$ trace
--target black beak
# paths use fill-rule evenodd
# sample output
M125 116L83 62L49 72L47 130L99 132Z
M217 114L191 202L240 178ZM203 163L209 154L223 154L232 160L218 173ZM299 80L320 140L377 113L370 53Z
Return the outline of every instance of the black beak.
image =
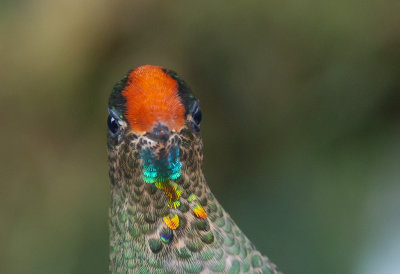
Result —
M159 141L164 142L168 141L169 137L171 136L171 132L168 128L168 127L161 123L158 123L153 129L150 133L147 134L147 136L155 141Z

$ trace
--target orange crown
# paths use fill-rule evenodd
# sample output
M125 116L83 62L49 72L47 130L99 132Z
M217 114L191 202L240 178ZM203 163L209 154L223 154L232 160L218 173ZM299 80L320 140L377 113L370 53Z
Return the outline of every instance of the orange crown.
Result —
M162 122L171 130L179 131L184 124L185 120L185 108L180 99L178 92L178 83L165 72L163 67L149 65L145 65L137 68L130 73L128 77L128 85L123 89L122 94L126 100L126 116L129 124L132 130L142 133L150 132L158 122Z

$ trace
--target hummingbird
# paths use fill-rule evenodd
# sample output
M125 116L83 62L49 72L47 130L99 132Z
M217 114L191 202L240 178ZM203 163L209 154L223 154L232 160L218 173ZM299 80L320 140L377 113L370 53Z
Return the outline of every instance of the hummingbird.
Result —
M108 127L107 141L111 200L109 215L110 245L110 273L280 273L276 265L258 251L216 199L206 182L202 169L203 153L203 146L200 128L202 117L199 102L187 84L173 71L160 66L144 65L130 71L115 85L109 98L107 123Z

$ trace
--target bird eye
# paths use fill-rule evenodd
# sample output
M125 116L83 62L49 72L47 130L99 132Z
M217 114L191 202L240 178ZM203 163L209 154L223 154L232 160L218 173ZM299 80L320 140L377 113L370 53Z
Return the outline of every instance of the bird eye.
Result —
M192 115L194 122L198 125L200 125L202 118L202 114L199 108L197 108L195 112Z
M199 102L197 101L193 111L192 112L192 116L193 120L197 127L199 127L202 119L202 113L199 107Z
M109 129L112 134L117 134L119 130L120 126L117 120L113 116L109 115L107 120L107 124Z

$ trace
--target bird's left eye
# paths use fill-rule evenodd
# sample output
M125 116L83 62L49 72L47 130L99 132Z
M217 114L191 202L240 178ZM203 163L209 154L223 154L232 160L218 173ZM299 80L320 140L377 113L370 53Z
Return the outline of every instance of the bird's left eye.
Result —
M193 112L192 116L195 123L199 126L201 122L202 118L202 114L200 109L199 108L195 108L197 109Z
M120 126L117 120L113 116L109 115L107 121L108 127L111 133L115 135L115 133L116 135L119 131Z
M197 100L194 105L193 108L192 113L191 113L194 124L194 128L197 130L201 129L200 128L200 124L202 119L202 113L199 106L199 101Z

